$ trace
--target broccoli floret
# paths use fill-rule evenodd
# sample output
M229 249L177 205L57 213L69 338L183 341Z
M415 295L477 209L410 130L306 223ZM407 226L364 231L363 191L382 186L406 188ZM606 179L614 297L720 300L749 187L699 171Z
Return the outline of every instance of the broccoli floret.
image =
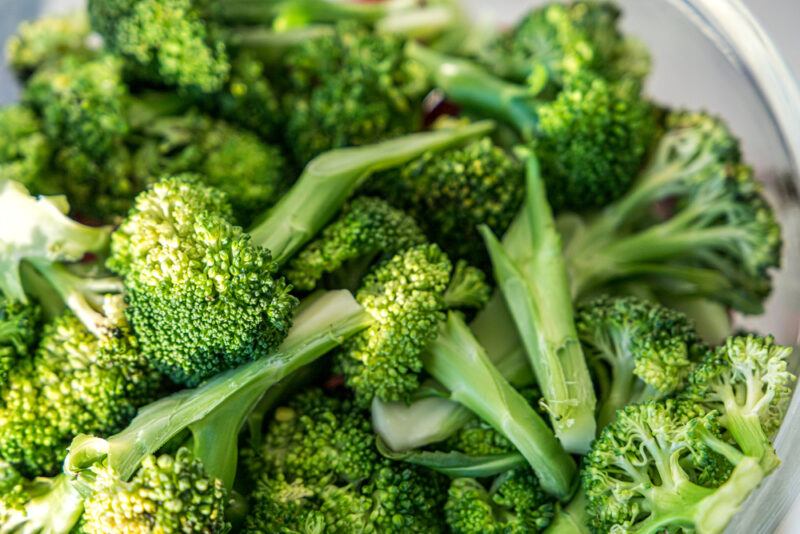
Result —
M594 368L601 390L601 401L598 414L598 424L601 428L612 421L616 411L626 405L664 397L682 389L695 363L705 355L706 349L688 318L681 313L652 302L633 297L601 297L580 305L576 315L576 327L587 357Z
M707 532L721 532L749 494L758 486L765 476L765 472L759 465L759 459L747 456L741 451L739 442L733 445L724 440L720 423L725 424L724 415L719 420L714 412L693 418L688 415L693 409L671 401L653 401L643 404L629 406L618 412L616 420L604 429L585 458L582 474L583 487L588 501L587 510L593 531L625 530L645 532L683 528ZM728 479L711 485L701 485L695 481L703 478L701 473L711 465L715 470L720 455L734 466Z
M88 20L85 13L77 12L68 15L46 17L31 21L24 21L18 26L17 31L6 43L6 58L10 66L20 75L24 77L32 73L43 65L56 61L65 56L91 57L92 51L88 42L90 31Z
M748 313L758 313L771 289L770 271L779 265L781 242L780 227L750 168L740 163L737 141L720 121L702 113L674 112L667 118L667 128L649 164L633 188L585 226L569 243L566 252L574 293L578 298L612 282L640 281L652 287L655 293L666 292L674 296L698 296L716 300ZM651 212L656 202L671 199L673 208L665 217L652 217Z
M586 70L565 79L562 90L551 100L540 98L528 86L512 84L493 76L472 62L443 55L411 42L406 47L407 55L422 64L436 83L454 102L479 114L494 117L512 126L540 157L549 197L554 208L578 210L602 206L625 193L641 167L655 129L655 119L649 103L642 99L636 84L610 82Z
M762 468L768 473L780 464L771 443L771 439L778 429L785 415L791 396L791 384L795 378L787 369L787 360L792 352L791 348L775 344L771 337L764 338L750 335L730 338L707 357L689 377L689 386L680 396L708 409L720 411L722 423L746 455L762 459Z
M180 116L171 116L158 119L143 128L144 139L134 155L136 183L147 184L164 175L188 172L198 173L203 182L226 193L232 206L236 220L243 225L249 224L254 216L273 204L289 185L288 171L284 157L277 147L264 143L253 133L196 113L190 113Z
M442 499L438 474L424 474L415 467L395 463L381 457L375 447L375 440L367 415L349 400L326 396L321 390L313 389L298 394L285 406L277 408L256 458L262 474L251 497L252 511L247 522L245 532L267 532L299 530L310 523L327 532L379 532L392 531L415 532L433 532L441 530L440 519Z
M360 265L368 266L377 260L387 259L400 251L425 242L424 235L414 219L379 198L362 196L355 199L345 207L339 217L325 228L317 239L308 244L287 266L286 275L295 288L307 291L314 289L325 274L337 273L341 268L347 271L344 276L359 280L365 269L358 269Z
M221 481L207 477L201 462L186 448L180 448L175 455L147 456L132 479L127 482L121 481L109 467L98 467L90 474L96 477L91 486L91 493L84 503L84 513L81 524L81 531L90 534L114 532L216 533L228 531L229 527L225 518L225 509L228 502L227 493ZM84 475L83 482L87 481L90 476Z
M22 100L41 113L44 132L52 139L62 144L79 148L88 155L97 158L103 158L115 143L121 140L129 130L124 107L124 101L127 89L122 80L121 63L118 59L110 56L104 56L87 62L75 57L66 57L57 63L37 71L26 87Z
M276 276L277 266L271 259L269 251L251 244L249 236L231 222L231 209L224 195L218 191L202 185L190 177L178 176L161 180L150 189L137 197L136 204L128 218L112 237L112 253L108 266L124 277L129 306L125 312L141 342L143 351L157 368L179 383L194 385L218 372L255 358L276 348L288 331L296 301L289 293L284 280Z
M610 2L589 0L566 3L551 3L533 10L525 16L509 31L503 34L488 46L480 55L481 61L492 71L513 81L560 86L570 76L582 71L592 71L611 81L623 77L638 81L642 80L649 72L650 63L647 51L642 45L621 33L618 24L621 13L619 8Z
M428 237L442 247L451 257L464 259L483 268L489 263L477 227L483 223L499 234L505 232L519 209L524 195L522 164L486 137L464 146L436 154L428 153L394 172L385 174L368 183L366 191L379 193L393 204L405 210L419 222Z
M488 227L482 225L481 230L491 258L496 280L505 298L543 395L556 434L566 449L572 452L583 453L587 451L596 433L595 411L596 398L587 363L578 338L569 284L569 278L562 250L561 238L556 228L551 209L546 198L545 188L535 156L529 155L527 163L527 198L525 204L501 243Z
M372 173L400 165L432 148L444 148L482 134L490 125L483 123L448 131L418 133L369 146L336 150L316 158L278 203L267 210L248 234L231 222L231 211L224 193L181 177L167 177L140 195L127 219L114 234L108 266L124 278L129 304L127 315L142 344L142 350L158 368L177 381L192 385L222 370L255 358L281 343L291 323L295 300L284 280L275 274L279 264L284 263L336 214L352 192Z
M6 297L0 293L0 389L5 387L9 374L19 360L30 356L38 341L41 312L39 305L31 303L23 303Z
M64 214L70 209L63 197L33 197L21 183L10 180L0 180L0 274L0 288L6 296L23 302L27 301L20 276L20 264L24 261L30 262L36 269L49 276L56 276L63 270L63 263L79 261L87 254L104 252L108 244L110 229L85 226L70 219ZM79 303L79 293L76 283L58 286L58 291L79 315L83 315L78 308L87 308Z
M555 505L552 499L543 491L534 473L529 468L519 468L506 473L496 478L488 489L478 480L470 478L461 478L453 480L448 491L448 498L445 507L445 515L449 529L456 534L517 534L542 532L551 523L555 509Z
M135 338L125 329L118 330L114 337L98 339L69 311L45 326L38 349L32 358L21 360L10 372L6 386L0 392L0 455L27 476L55 475L66 453L66 447L77 434L94 432L105 435L121 430L134 416L138 407L154 399L160 388L160 377L138 355Z
M289 86L284 106L290 110L286 126L286 143L291 149L298 164L303 165L322 152L338 147L363 145L417 130L421 123L420 103L427 88L425 79L403 55L403 42L398 38L369 32L352 23L342 23L336 27L335 33L308 40L291 51L285 61Z
M27 107L17 104L0 108L0 180L9 179L19 182L37 192L48 192L51 182L48 169L53 151L53 147L47 136L43 132L41 123L33 111Z

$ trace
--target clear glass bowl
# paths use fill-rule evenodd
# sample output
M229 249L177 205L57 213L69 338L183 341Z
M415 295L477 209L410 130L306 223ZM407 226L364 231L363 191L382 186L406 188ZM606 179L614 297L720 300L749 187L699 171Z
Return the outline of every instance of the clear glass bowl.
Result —
M649 82L648 92L659 101L675 106L710 110L724 117L742 139L746 158L754 166L783 222L785 244L782 270L775 277L775 290L767 305L767 314L757 318L737 317L737 326L774 334L781 343L797 344L800 325L800 184L800 90L770 39L739 0L618 0L625 10L625 28L649 45L654 59L654 71ZM785 464L763 484L727 530L738 534L773 533L783 524L790 533L795 516L800 517L800 508L791 506L800 490L800 462L791 452L800 449L800 396L796 395L777 439L778 452ZM0 0L0 40L4 41L20 21L45 12L66 11L80 5L80 0ZM475 19L486 24L507 24L542 0L461 0ZM5 68L0 68L0 103L13 101L18 94L12 77ZM800 352L795 354L794 369L800 368Z

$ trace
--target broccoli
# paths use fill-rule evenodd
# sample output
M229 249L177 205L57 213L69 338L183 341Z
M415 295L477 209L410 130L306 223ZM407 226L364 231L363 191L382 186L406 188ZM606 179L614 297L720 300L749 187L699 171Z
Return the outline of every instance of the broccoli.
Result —
M587 500L587 511L593 531L604 532L617 530L652 532L682 528L711 533L721 532L749 494L758 486L765 476L758 459L744 454L739 443L731 444L723 437L724 414L720 419L715 412L696 417L690 416L694 409L672 401L652 401L644 404L628 406L618 412L616 420L603 430L584 460L582 482ZM720 455L734 466L730 476L713 484L704 485L698 482L709 467L714 470Z
M542 532L550 523L554 514L554 503L542 490L534 473L529 468L521 468L507 472L493 480L488 490L479 480L471 478L457 478L452 481L448 491L448 498L445 507L445 515L448 526L453 534L487 534L500 533L517 534Z
M384 7L325 0L238 0L234 2L179 0L89 0L88 7L92 28L102 36L107 47L139 67L140 75L191 92L213 93L221 89L231 73L230 51L251 50L257 54L260 48L265 45L262 33L265 27L302 26L310 22L327 22L347 18L371 22L385 14Z
M689 319L681 313L651 302L632 297L601 297L582 304L576 314L577 332L600 387L601 404L598 411L598 426L602 427L612 421L617 410L627 405L660 398L677 392L685 386L687 378L695 363L705 355L706 347L700 340Z
M239 432L264 393L281 380L324 355L343 340L367 326L371 320L348 292L338 291L319 296L303 308L292 331L278 350L271 355L214 377L196 389L180 391L145 406L124 430L105 439L83 434L74 439L64 462L64 475L51 479L50 483L65 483L70 492L78 492L77 509L87 508L80 528L87 532L116 531L124 527L172 531L221 532L231 509L233 479L237 468L237 444ZM56 532L67 533L77 519L62 501L54 499L43 503L24 502L19 497L15 508L18 524L36 522L42 515L63 525ZM164 457L165 446L176 442L186 447Z
M702 113L674 112L667 117L667 128L646 168L632 189L622 198L607 207L576 234L567 247L566 254L575 297L581 298L610 283L624 281L643 281L657 292L666 292L674 297L703 297L718 301L747 313L758 313L771 289L770 270L779 265L781 242L780 228L750 168L740 163L738 143L721 121ZM675 207L664 217L653 217L650 213L655 203L669 199Z
M127 219L113 235L109 267L124 278L128 302L127 315L147 355L161 371L182 384L196 384L218 372L257 357L278 345L290 326L295 300L283 278L276 275L277 268L303 246L338 210L352 192L370 174L405 162L432 148L444 148L483 133L492 125L484 123L455 130L414 134L370 146L337 150L321 156L309 165L295 184L247 234L231 222L231 209L223 193L183 177L168 177L140 195Z
M567 272L560 239L546 198L544 185L535 156L529 155L527 163L527 198L522 210L501 243L486 226L480 227L493 265L496 280L507 302L540 387L556 434L567 450L580 453L587 451L596 431L595 413L596 397L586 361L579 340L576 328Z
M359 281L364 272L358 266L363 265L367 267L377 259L386 259L403 250L425 242L425 237L414 219L379 198L360 196L345 206L338 218L323 229L319 237L307 245L287 265L286 276L295 288L307 291L313 290L325 274L333 274L342 269L348 272L343 276Z
M7 297L26 303L28 299L23 289L20 266L23 261L28 262L51 282L57 282L53 289L87 325L90 331L100 334L109 324L92 305L102 293L112 293L122 288L117 281L105 279L85 279L69 271L67 264L79 261L86 255L101 253L107 248L111 229L85 226L70 219L65 215L69 208L63 197L33 197L22 184L11 180L0 180L0 289Z
M640 97L638 85L609 82L588 71L582 71L566 79L562 88L552 100L541 98L529 86L515 85L495 77L470 61L446 56L414 43L407 43L406 55L424 66L438 87L454 102L479 114L494 117L513 127L521 137L540 157L549 197L554 208L578 210L602 206L625 193L642 165L655 129L653 113L649 104Z
M767 474L780 464L771 443L771 438L777 431L787 410L792 390L790 384L796 378L787 370L787 360L792 352L791 348L777 345L771 337L764 338L750 335L730 338L707 357L689 376L689 385L679 396L709 410L716 410L721 414L720 421L746 455L761 459L761 465Z
M502 34L479 53L480 60L494 73L516 82L533 81L538 84L559 87L569 77L582 71L592 71L609 80L624 78L640 81L648 74L650 63L647 50L634 39L623 35L617 27L621 13L618 7L610 2L590 0L547 4L528 13L509 31Z
M310 389L297 394L286 404L277 408L261 445L254 454L250 470L260 473L254 491L250 498L252 510L245 527L244 532L302 531L308 524L326 532L434 532L439 531L443 489L437 475L423 473L420 469L387 460L379 456L367 415L349 400L326 395L320 389Z
M46 17L31 21L24 21L18 26L16 34L10 37L6 43L6 58L9 65L23 78L28 76L44 65L55 62L66 56L90 58L94 53L89 44L90 27L85 13L77 12L67 15Z
M453 258L460 258L482 267L489 263L477 227L486 223L495 233L505 233L523 201L523 169L521 164L488 138L483 138L465 146L436 154L429 153L399 169L378 177L365 186L369 194L378 193L395 205L405 210L419 222L428 237L439 245Z
M290 110L286 123L285 141L292 151L297 164L303 165L322 152L338 147L363 145L417 130L421 124L421 114L418 110L427 89L425 78L403 54L403 43L399 38L372 33L352 23L343 23L336 26L334 33L310 39L291 49L285 60L288 83L285 107Z
M48 188L53 186L49 170L49 166L53 151L53 145L43 132L41 123L35 113L26 106L15 104L0 108L0 180L14 180L38 192L46 193Z
M199 173L202 182L226 193L232 206L236 221L243 225L249 224L254 216L276 201L288 186L288 171L284 157L277 147L262 142L255 134L196 113L189 113L181 116L169 116L157 119L142 129L143 140L134 153L134 174L136 183L147 184L164 175L188 172Z
M160 378L137 353L136 340L123 325L111 337L95 338L72 313L68 312L45 326L38 348L33 356L19 361L10 371L6 384L0 391L0 456L27 476L51 475L56 473L66 453L65 448L75 436L82 433L97 433L105 435L121 430L134 416L138 408L156 397L160 389Z
M90 534L98 534L110 532L204 532L209 533L226 532L229 528L225 515L225 508L228 503L227 492L220 480L208 477L200 461L186 448L180 448L175 455L164 454L157 456L151 455L144 458L139 469L130 481L121 481L107 466L82 473L82 483L91 487L91 492L84 502L84 513L81 523L81 531Z
M30 480L26 479L8 463L0 461L0 523L4 531L68 533L79 519L83 511L81 495L70 483L66 476L60 475L51 479L41 478ZM57 509L57 513L50 512Z

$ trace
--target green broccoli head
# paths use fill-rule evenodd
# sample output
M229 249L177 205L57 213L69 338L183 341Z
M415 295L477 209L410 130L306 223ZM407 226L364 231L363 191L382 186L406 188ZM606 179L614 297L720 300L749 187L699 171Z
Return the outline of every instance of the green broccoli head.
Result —
M192 0L91 0L87 5L92 28L103 36L105 44L110 50L140 67L141 75L192 91L213 92L221 89L229 73L230 68L226 46L206 23Z
M582 483L587 499L587 510L591 527L598 531L657 531L680 527L711 531L721 531L741 504L763 479L764 473L755 459L744 456L737 447L725 441L717 416L714 412L696 417L690 415L695 409L673 401L653 401L629 406L618 412L616 420L604 428L584 460ZM719 468L725 460L734 465L733 470ZM720 480L713 475L731 473Z
M777 431L785 415L791 396L791 384L795 378L788 370L787 360L793 350L789 347L777 345L772 338L749 335L730 338L706 358L689 377L689 387L680 395L705 409L719 411L722 423L739 443L746 454L762 458L765 469L771 469L778 466L770 440Z
M494 534L498 533L517 534L543 532L551 522L555 512L555 502L542 489L535 474L528 468L517 468L496 478L488 490L479 480L468 478L459 478L451 482L445 507L445 515L448 526L454 534Z
M29 357L32 353L38 340L41 311L38 305L31 303L24 303L5 297L0 292L0 388L4 387L8 379L9 374L15 367L18 360Z
M77 12L68 15L43 17L32 21L24 21L18 26L16 34L10 37L6 43L6 57L9 65L20 75L27 76L43 65L60 59L65 56L75 55L81 57L89 57L92 53L88 43L90 32L88 21L84 12Z
M249 236L231 222L231 209L224 194L184 175L163 179L138 196L129 216L113 235L108 267L124 277L129 305L126 314L141 343L142 351L154 366L179 383L193 385L219 372L268 353L284 339L291 324L296 299L290 295L284 280L276 276L277 268L268 250L251 244Z
M578 210L604 206L625 193L639 172L655 131L654 116L650 105L640 97L638 88L625 84L615 84L589 74L578 74L567 79L562 90L553 101L538 106L538 121L531 145L539 158L550 201L556 210L564 208Z
M344 207L339 217L327 226L316 240L311 242L292 259L287 268L287 277L294 286L302 290L313 290L325 274L335 273L341 269L357 271L355 277L363 274L354 263L369 265L376 260L386 259L401 251L426 241L424 234L413 218L379 198L360 196Z
M7 384L0 394L0 455L28 477L57 473L71 439L81 433L111 434L122 429L133 417L139 407L154 399L161 387L160 377L139 356L136 341L128 330L123 328L107 338L97 338L86 329L77 317L68 312L45 326L38 349L32 358L21 360L10 372Z
M113 532L217 533L228 531L230 526L225 520L225 510L228 503L228 494L221 482L206 475L201 462L186 448L181 448L173 455L148 456L143 460L139 469L129 482L120 481L117 475L108 467L95 468L91 494L85 501L85 509L80 531L90 534Z
M445 305L443 296L449 282L452 266L446 255L435 245L420 245L400 253L377 267L366 276L356 296L357 300L375 319L374 325L349 340L344 346L338 360L345 375L347 385L352 388L361 403L368 406L374 396L386 400L402 400L419 387L418 376L422 369L421 351L437 336L439 323L445 319Z
M165 175L189 172L198 173L198 178L226 194L232 206L236 221L243 225L249 224L254 216L276 201L289 185L288 171L284 157L277 147L264 143L253 133L197 113L191 112L184 115L161 117L143 128L143 138L134 155L134 174L138 183L148 184Z
M488 260L477 227L486 223L498 236L504 233L520 208L524 192L522 164L486 137L461 147L435 153L428 153L398 170L377 177L367 183L367 191L374 191L405 210L419 222L428 237L439 245L453 258L465 259L479 266L487 266Z
M599 424L604 425L612 420L616 411L626 405L673 394L683 387L695 363L705 355L706 349L690 320L683 314L655 303L634 297L608 297L604 296L582 304L577 311L576 327L587 356L593 364L600 380L602 397L599 415Z
M557 87L564 83L565 78L583 71L592 71L610 80L624 77L639 81L649 73L650 62L647 50L637 42L623 35L619 28L620 9L610 2L584 1L574 1L566 4L551 3L533 10L524 17L510 31L497 38L480 56L487 67L503 77L519 82L528 80L536 84L541 83L537 78L544 76L543 82Z
M120 59L107 55L88 61L69 56L36 72L24 90L23 100L41 113L44 132L52 139L62 145L76 146L91 157L102 158L124 137L128 130L127 118L125 114L125 99L128 91L122 80Z
M437 532L441 530L442 489L438 475L389 461L378 454L368 415L349 400L326 395L322 390L312 389L297 394L284 406L277 408L249 470L262 473L250 498L251 508L245 527L245 532L262 533L295 531L343 533L348 532Z
M340 23L334 33L305 41L290 52L285 60L289 85L285 106L290 112L286 126L285 143L292 149L297 164L304 165L320 153L333 148L363 145L414 131L418 128L421 118L418 107L426 89L424 78L403 55L403 42L394 37L375 34L352 23Z
M17 104L0 108L0 179L7 179L14 180L37 192L49 192L47 187L51 187L48 170L53 150L52 144L43 132L42 125L34 112L27 107Z

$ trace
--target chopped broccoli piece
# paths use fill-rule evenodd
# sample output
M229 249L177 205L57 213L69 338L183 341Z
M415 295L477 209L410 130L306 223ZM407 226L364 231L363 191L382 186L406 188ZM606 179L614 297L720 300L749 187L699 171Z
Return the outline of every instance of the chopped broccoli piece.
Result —
M618 26L621 13L619 8L611 2L589 0L585 1L574 1L566 4L549 3L528 13L509 31L501 35L480 54L481 61L495 73L516 82L535 81L558 87L570 76L583 71L592 71L609 80L624 78L640 81L649 73L650 62L647 50L632 38L623 35ZM536 79L541 76L546 78L541 82Z
M76 12L68 15L46 17L31 21L24 21L18 26L17 31L6 43L6 58L10 66L20 75L24 77L32 73L42 66L57 61L66 56L89 57L93 54L88 42L90 33L89 23L85 13Z
M706 348L688 318L681 313L651 302L632 297L601 297L582 304L577 310L576 325L579 337L600 385L601 401L598 414L598 424L601 428L612 421L617 410L625 406L674 394L685 386L687 378L695 363L705 355Z
M378 177L366 185L367 191L381 194L393 204L405 210L419 222L428 237L442 247L452 257L466 260L483 268L489 262L478 232L478 225L487 224L496 234L505 232L519 209L524 195L522 165L488 138L483 138L467 145L440 153L429 153L397 170Z
M291 399L288 404L277 408L262 445L256 452L253 467L262 473L251 496L252 510L244 532L302 531L310 523L327 532L379 532L392 531L415 532L439 532L442 501L442 490L438 475L384 459L378 453L367 415L348 400L325 395L321 390L312 389L300 393Z
M561 239L546 198L545 189L536 158L530 154L527 164L527 199L524 207L501 243L486 226L481 228L494 269L496 280L507 302L540 387L555 431L565 448L572 452L582 453L588 450L596 431L595 411L596 398L588 367L578 337L569 285L569 279L562 251Z
M585 460L582 477L588 503L587 510L593 531L607 531L617 529L646 532L683 528L712 533L721 532L750 493L758 486L765 476L757 458L746 456L737 445L729 444L723 436L720 424L724 424L724 416L718 419L714 412L695 418L688 416L686 407L672 401L652 401L644 404L629 406L618 412L616 420L602 431ZM703 485L698 482L709 465L715 466L720 455L734 466L728 478L715 485Z
M227 492L220 480L208 477L201 462L186 448L180 448L174 456L166 454L156 457L152 455L144 458L139 469L130 481L122 481L106 466L102 466L83 476L84 484L93 476L90 495L84 501L84 513L81 523L81 531L90 534L114 532L226 532L229 528L225 516L225 508L228 503Z
M534 473L528 468L518 468L496 478L488 489L478 480L471 478L459 478L452 481L449 489L445 512L447 523L453 534L495 534L499 533L512 534L535 533L544 531L553 518L555 507L553 500L542 490Z
M311 39L292 49L285 60L289 85L285 106L290 111L287 121L285 142L291 149L298 164L303 165L324 151L339 147L363 145L417 130L421 124L420 103L427 89L425 79L403 55L403 42L398 38L372 33L351 23L341 23L333 34Z
M22 360L11 370L5 387L0 390L0 456L28 476L51 475L56 473L66 453L66 447L75 436L82 433L96 433L107 435L120 430L133 418L138 408L156 397L161 387L160 377L139 357L135 339L127 329L121 329L112 337L98 339L69 311L45 326L39 346L32 358Z
M356 198L343 209L339 217L324 228L319 237L310 243L288 263L286 275L295 288L308 291L314 289L325 274L337 273L341 268L348 272L345 276L359 279L365 273L354 262L368 266L377 260L387 259L400 251L425 242L425 237L414 219L379 198L362 196Z
M407 55L424 66L436 83L454 102L478 113L499 119L511 125L540 158L550 200L555 209L584 209L602 206L625 193L641 167L655 129L653 112L650 105L640 97L638 85L607 81L590 72L583 71L565 80L562 90L551 101L538 97L530 87L512 84L493 76L472 62L443 55L414 43L406 45Z
M771 289L770 270L779 265L781 242L780 228L751 170L740 162L738 143L721 121L702 113L674 112L667 117L667 127L649 164L633 188L622 198L607 207L570 240L566 253L575 296L582 297L605 285L622 281L642 281L656 291L678 296L711 298L748 313L758 313ZM651 212L655 203L670 199L674 208L664 217L652 217Z

